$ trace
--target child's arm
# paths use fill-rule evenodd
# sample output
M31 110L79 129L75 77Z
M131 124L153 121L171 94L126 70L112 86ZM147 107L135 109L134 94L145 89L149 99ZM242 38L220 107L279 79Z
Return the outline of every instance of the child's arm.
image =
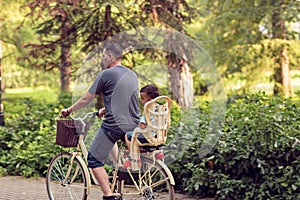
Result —
M139 128L144 129L145 129L147 124L146 121L145 116L143 115L140 120L139 124Z

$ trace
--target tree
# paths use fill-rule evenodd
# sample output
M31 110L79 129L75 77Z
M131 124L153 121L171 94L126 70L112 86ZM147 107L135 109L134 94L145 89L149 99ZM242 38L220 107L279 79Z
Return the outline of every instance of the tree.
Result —
M80 3L75 0L61 1L63 0L43 1L34 0L26 5L30 10L26 17L30 17L33 23L39 22L36 28L39 37L39 43L35 44L31 43L26 46L31 49L29 53L30 57L26 58L28 62L38 68L42 68L47 71L54 69L59 67L60 71L61 91L70 91L71 81L71 70L72 66L71 51L71 46L75 43L76 39L74 35L76 32L70 20L70 13L76 13L76 6ZM40 20L41 17L45 20Z
M2 83L2 42L0 39L0 126L4 126L5 122L4 124L4 111L2 101L2 95L3 91L2 88L3 90Z
M291 85L291 79L289 63L288 46L285 45L281 47L277 53L276 59L274 64L275 64L274 80L275 84L273 90L275 95L279 94L283 94L283 96L288 97L293 96L293 91ZM271 16L272 32L272 38L277 39L287 40L288 39L287 34L286 23L284 18L284 12L285 8L289 2L282 0L278 1L272 0L272 4L275 8Z
M161 1L153 0L145 1L140 1L138 6L131 6L130 1L126 1L109 5L104 4L105 6L105 15L104 19L96 10L101 10L101 5L96 6L93 8L94 12L88 12L92 14L86 16L90 20L84 23L85 19L80 19L74 24L77 24L76 29L80 30L81 37L85 38L85 49L92 49L96 43L105 41L108 37L120 32L143 26L151 26L167 28L172 28L181 32L186 33L184 30L184 22L189 22L189 16L187 15L189 7L185 1ZM192 105L193 97L192 87L193 88L192 74L187 61L174 54L169 54L164 57L166 57L168 69L170 76L170 85L173 96L181 106L188 107ZM153 59L163 59L163 55L153 50L145 49L139 52ZM116 13L112 14L111 7L112 6L117 9ZM184 47L180 50L184 56ZM179 9L181 6L185 10ZM180 13L185 11L185 14Z
M72 45L81 43L81 50L87 52L92 50L98 45L112 36L118 33L143 26L150 26L174 28L179 31L185 33L184 28L184 23L189 19L187 10L189 8L186 2L178 0L161 1L151 0L141 0L137 3L132 1L123 0L122 2L113 1L109 2L103 1L81 1L71 0L67 1L53 0L48 3L35 0L28 4L31 9L30 15L45 16L46 20L42 21L38 27L38 33L43 37L48 39L50 35L57 34L57 30L62 32L55 40L41 40L41 44L31 46L34 50L30 52L35 61L42 57L45 59L49 53L49 50L53 51L57 49L59 45L64 51L61 55L61 74L62 80L70 75L70 71L71 61L66 59L70 57L70 52L66 50ZM171 91L181 106L191 106L193 97L193 92L191 92L192 84L192 76L187 62L183 58L175 57L171 55L166 56L171 79ZM36 63L46 68L58 66L58 62L54 62L50 58L42 63ZM140 50L142 54L149 56L153 58L159 54L151 50ZM65 22L68 18L68 23ZM181 6L184 10L180 9Z
M170 75L170 86L173 98L177 100L178 104L182 107L191 107L193 104L193 81L192 72L189 66L189 62L186 59L186 51L190 47L182 47L178 49L176 45L176 51L180 53L181 56L171 53L167 54L166 59L167 59L168 71ZM176 1L172 0L163 1L151 0L150 5L152 16L152 18L155 23L159 23L163 26L169 28L173 28L178 31L182 33L187 34L184 27L184 23L190 22L191 16L190 14L192 10L185 1L177 0ZM168 36L175 39L173 40L167 40L168 46L172 46L172 43L177 40L175 35Z
M27 64L24 60L19 58L28 57L28 50L24 44L37 41L36 35L34 33L32 24L27 21L24 21L24 15L29 11L25 9L21 9L21 6L24 4L25 0L19 0L11 1L5 0L1 0L0 24L1 28L0 35L0 39L3 43L3 58L2 62L3 68L3 87L8 88L24 87L31 86L35 86L43 84L54 83L54 80L50 78L46 80L44 79L52 76L48 74L46 75L40 73L40 70L32 69L26 69Z
M197 37L209 41L205 44L219 68L223 72L223 76L233 81L236 81L235 86L239 86L240 91L243 93L249 91L250 86L266 81L266 77L275 82L282 88L283 80L288 85L288 73L284 73L285 78L283 79L281 67L283 66L287 67L288 59L287 48L281 48L278 46L292 44L294 32L288 27L292 22L299 21L300 2L295 0L291 1L254 0L244 1L240 0L236 1L224 0L226 1L203 1L199 2L199 15L202 22L201 34L198 33ZM271 76L266 76L270 71L274 71ZM275 70L277 65L280 69L280 73ZM289 45L290 51L295 45ZM286 39L282 38L284 34Z

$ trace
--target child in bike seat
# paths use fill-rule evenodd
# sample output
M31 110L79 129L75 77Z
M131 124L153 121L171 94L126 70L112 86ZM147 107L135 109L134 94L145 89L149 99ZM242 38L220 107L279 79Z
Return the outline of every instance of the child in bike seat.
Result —
M141 104L144 106L147 102L152 100L159 96L159 91L157 87L154 85L150 84L141 88L140 91ZM125 136L125 138L126 144L128 149L130 149L130 143L132 138L133 132L127 132ZM142 116L139 123L139 128L144 129L146 128L147 124L146 119L144 115L142 115ZM138 137L138 139L140 143L148 143L147 139L141 134L139 134ZM154 125L156 123L152 121L152 118L151 121ZM154 118L153 120L155 120ZM156 134L155 132L154 134Z

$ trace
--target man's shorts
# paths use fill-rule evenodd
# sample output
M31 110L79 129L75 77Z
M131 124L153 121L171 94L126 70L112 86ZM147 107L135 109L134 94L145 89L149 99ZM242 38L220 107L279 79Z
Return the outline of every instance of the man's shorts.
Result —
M87 157L88 163L88 167L92 168L103 167L106 160L109 154L117 140L122 139L124 139L124 133L120 133L112 132L112 131L101 126L98 131L92 143L88 153L88 159Z

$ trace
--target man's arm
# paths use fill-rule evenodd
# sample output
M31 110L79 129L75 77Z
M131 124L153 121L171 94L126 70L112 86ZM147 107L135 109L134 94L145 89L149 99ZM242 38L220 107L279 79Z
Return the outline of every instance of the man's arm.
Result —
M95 94L93 94L89 92L87 92L87 93L83 95L80 99L73 104L73 105L66 109L62 109L61 113L63 116L67 116L73 112L82 108L86 106L95 98Z

